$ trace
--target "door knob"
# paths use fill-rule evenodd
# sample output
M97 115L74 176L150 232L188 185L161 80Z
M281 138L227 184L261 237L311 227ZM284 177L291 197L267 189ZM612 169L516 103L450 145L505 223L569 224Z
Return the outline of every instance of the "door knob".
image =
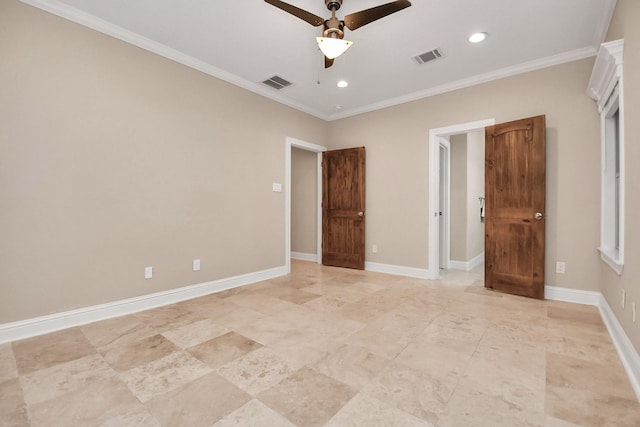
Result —
M362 212L358 212L358 216L362 217L364 214L364 212L360 211Z
M543 218L543 214L539 212L536 212L534 218L539 221L540 220Z

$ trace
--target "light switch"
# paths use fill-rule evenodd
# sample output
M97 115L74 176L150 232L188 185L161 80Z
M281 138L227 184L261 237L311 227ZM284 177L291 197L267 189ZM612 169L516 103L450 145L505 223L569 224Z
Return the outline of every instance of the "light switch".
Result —
M275 192L282 192L282 184L280 183L273 183L272 186L272 191Z
M153 276L153 267L149 266L150 267L145 267L144 272L144 278L147 279L151 279Z

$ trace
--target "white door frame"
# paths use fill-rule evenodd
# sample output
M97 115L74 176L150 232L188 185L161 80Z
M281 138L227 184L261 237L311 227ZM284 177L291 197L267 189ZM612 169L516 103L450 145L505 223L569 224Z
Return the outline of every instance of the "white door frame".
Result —
M440 164L440 157L439 152L440 142L440 138L445 138L452 135L477 131L484 130L484 127L495 125L495 119L489 119L459 124L445 127L430 129L429 132L429 207L428 212L429 230L428 249L429 257L428 264L432 279L437 279L440 277L439 270L439 221L438 214L439 210Z
M439 227L438 231L440 232L440 228L444 228L444 236L439 235L439 255L444 252L444 259L439 259L438 270L441 264L444 269L449 269L450 265L450 184L451 180L450 161L451 158L449 137L439 137L439 146L444 149L444 158L445 164L443 165L439 158L439 171L444 168L444 186L439 180L438 187L439 191L438 196L438 200L440 203L440 188L444 187L445 191L444 198L444 207L438 206L438 212L445 212L439 218L442 223L443 227ZM441 242L440 237L443 237ZM440 173L437 175L440 177Z
M322 146L311 143L290 137L286 137L285 140L285 239L285 263L287 274L291 272L291 172L291 164L292 148L297 148L317 153L317 250L317 263L322 265L322 153L328 150Z

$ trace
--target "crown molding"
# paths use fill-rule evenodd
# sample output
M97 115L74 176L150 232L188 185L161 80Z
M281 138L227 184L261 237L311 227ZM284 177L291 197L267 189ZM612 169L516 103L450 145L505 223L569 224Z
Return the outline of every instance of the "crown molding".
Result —
M587 47L516 65L508 67L449 83L434 87L421 91L376 103L330 115L328 120L332 121L349 117L364 113L394 106L413 101L473 86L545 68L591 57L597 54L597 47Z
M509 67L434 87L424 90L332 114L328 114L295 101L262 86L258 83L247 80L162 44L147 38L55 0L19 0L22 2L94 30L154 53L272 100L326 121L333 121L389 107L504 78L594 56L596 55L600 44L606 35L611 17L615 8L616 0L605 1L602 18L594 35L594 45Z
M270 89L264 88L258 83L246 80L203 61L183 53L177 50L101 19L55 0L19 0L24 3L68 20L156 54L181 64L232 84L290 107L324 120L328 120L328 115L300 103L293 101L282 95L274 92Z

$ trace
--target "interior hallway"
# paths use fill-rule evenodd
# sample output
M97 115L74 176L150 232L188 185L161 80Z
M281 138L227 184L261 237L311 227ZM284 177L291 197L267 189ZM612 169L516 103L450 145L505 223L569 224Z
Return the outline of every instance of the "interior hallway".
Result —
M441 281L420 280L367 272L329 268L307 262L293 261L292 275L156 309L0 346L0 425L20 426L86 426L90 425L133 426L402 426L556 426L640 426L640 407L596 307L514 297L484 290L473 273L448 272Z

